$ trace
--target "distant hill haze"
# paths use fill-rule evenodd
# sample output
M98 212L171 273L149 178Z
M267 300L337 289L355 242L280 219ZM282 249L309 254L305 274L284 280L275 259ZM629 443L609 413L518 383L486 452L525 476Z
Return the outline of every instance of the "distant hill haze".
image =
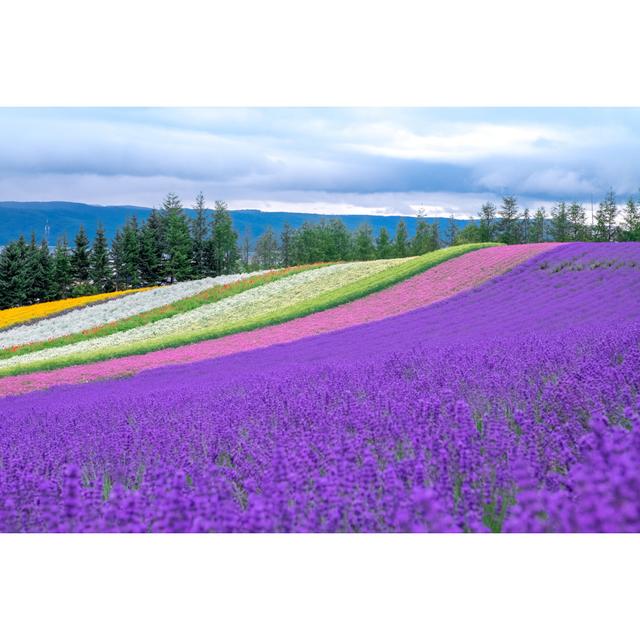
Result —
M132 206L105 206L68 202L0 202L0 245L4 245L23 234L27 240L33 230L40 241L48 227L49 244L54 245L65 233L70 244L82 223L90 238L93 239L99 221L104 225L108 238L113 238L117 229L122 226L127 218L135 214L140 222L145 221L152 208ZM331 218L340 218L351 232L366 221L370 224L375 236L384 226L392 237L399 221L404 219L410 236L414 235L417 218L408 216L346 215L337 213L332 215L286 212L264 212L257 210L235 210L229 211L240 240L248 233L252 246L258 237L270 226L278 236L287 221L294 229L306 222L316 223ZM441 235L445 233L449 218L424 218L431 223L438 221ZM455 224L462 229L470 220L458 219ZM193 215L192 209L184 209L188 215Z

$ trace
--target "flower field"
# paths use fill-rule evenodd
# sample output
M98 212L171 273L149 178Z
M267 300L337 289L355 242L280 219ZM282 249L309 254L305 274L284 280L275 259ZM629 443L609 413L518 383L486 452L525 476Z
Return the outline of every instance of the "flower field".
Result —
M152 289L151 287L132 290L125 290L71 298L0 310L0 331L19 324L29 322L71 310L92 305L99 302L105 302L112 299L135 294ZM0 334L2 338L6 334Z
M379 298L393 289L371 294L371 311L357 311L360 322L288 342L186 364L156 368L128 378L62 387L0 399L0 531L116 531L521 532L640 532L640 247L633 243L601 244L574 243L541 249L513 260L510 271L499 271L484 261L485 278L472 284L474 259L482 264L490 250L504 261L508 255L489 248L456 258L466 267L457 272L432 274L433 297L429 298L428 271L398 285L408 298L425 294L423 305L400 301L385 318L378 310L392 303Z
M287 270L288 277L243 290L219 300L214 304L200 304L179 314L170 313L165 317L154 317L152 322L142 321L127 329L129 322L103 325L105 336L93 338L91 333L78 339L73 335L46 343L28 345L21 351L15 346L0 359L0 375L22 374L43 369L53 369L179 346L282 322L351 301L399 282L448 260L491 245L476 244L447 248L418 257L337 264L302 270ZM88 323L97 324L104 314L100 318L92 316L82 319ZM47 329L36 326L31 330L43 336ZM132 313L130 305L121 313ZM13 335L14 340L19 340L21 336Z

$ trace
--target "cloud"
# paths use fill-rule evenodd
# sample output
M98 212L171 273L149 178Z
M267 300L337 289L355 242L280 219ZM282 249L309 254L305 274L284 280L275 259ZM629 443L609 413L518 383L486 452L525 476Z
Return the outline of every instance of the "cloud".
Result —
M458 214L505 193L515 193L525 202L547 202L557 198L597 198L611 186L623 196L640 187L640 110L548 109L0 109L0 200L62 200L145 205L158 204L166 192L176 190L188 203L201 188L212 199L221 198L238 203L262 203L259 208L310 210L334 207L354 211L364 208L378 213L411 212L421 203L432 210Z

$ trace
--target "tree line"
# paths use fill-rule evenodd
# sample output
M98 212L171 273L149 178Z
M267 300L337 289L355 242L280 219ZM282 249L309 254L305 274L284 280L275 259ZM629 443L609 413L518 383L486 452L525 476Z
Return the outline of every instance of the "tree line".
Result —
M615 192L611 189L599 204L596 211L590 214L582 203L561 201L555 204L548 215L544 207L540 207L533 213L528 209L520 210L516 198L512 196L505 196L499 209L493 202L488 202L482 206L476 221L462 229L454 241L458 243L499 241L508 244L523 243L589 241L595 242L640 241L640 199L630 197L622 208L618 206Z
M187 216L180 200L175 194L168 194L159 210L154 209L143 223L139 223L135 215L129 217L109 245L103 225L99 225L92 243L81 225L71 246L63 236L52 252L44 237L39 243L33 231L29 242L22 236L4 247L0 254L0 309L84 295L88 295L234 273L320 262L402 257L424 253L441 247L438 225L419 219L414 237L410 238L405 221L400 221L393 237L383 227L375 238L371 226L365 223L352 234L340 219L329 219L318 224L306 223L295 229L286 223L279 236L270 228L258 238L253 251L247 234L240 241L225 202L216 201L213 211L208 210L202 193L196 199L193 218Z
M327 218L319 223L307 222L295 229L287 223L279 235L269 228L259 237L253 251L248 234L239 240L226 204L218 200L210 212L201 193L194 204L195 217L187 216L176 194L169 194L158 210L154 209L141 225L133 214L117 232L110 245L100 224L92 243L81 225L70 248L66 237L61 238L52 252L44 238L38 243L34 232L29 242L22 236L0 251L0 309L71 297L235 273L318 262L383 259L420 255L447 245L496 241L509 244L543 242L640 240L640 202L631 197L620 210L613 191L608 192L590 221L583 204L559 201L548 214L543 207L532 213L528 209L520 210L515 196L505 196L499 208L490 201L483 205L476 219L460 230L453 217L449 219L444 236L440 237L438 222L430 223L419 215L414 236L410 238L405 221L399 221L393 236L383 226L375 237L371 225L364 223L352 233L340 219Z

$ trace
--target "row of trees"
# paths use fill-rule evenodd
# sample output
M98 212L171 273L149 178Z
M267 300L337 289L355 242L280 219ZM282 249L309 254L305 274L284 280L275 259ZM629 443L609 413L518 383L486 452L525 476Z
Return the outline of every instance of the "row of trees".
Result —
M383 227L375 239L371 225L364 224L352 234L338 218L316 224L306 223L296 230L287 224L279 236L270 228L259 238L252 252L248 235L240 243L225 202L217 201L212 212L207 210L204 196L200 193L194 205L195 217L186 216L181 202L175 194L168 194L159 210L154 210L141 225L133 215L118 229L109 247L103 226L99 225L92 243L81 225L71 247L63 236L52 253L44 238L39 244L33 232L29 243L22 237L6 246L0 254L0 309L64 298L239 272L317 262L402 257L424 253L441 247L438 225L419 218L415 236L410 238L405 222L401 220L393 237Z
M159 210L154 210L141 225L133 215L117 232L109 246L103 227L99 226L92 244L81 226L71 248L63 237L52 253L44 239L39 244L34 233L29 243L22 237L6 246L0 254L0 309L81 295L173 282L245 271L327 261L380 259L418 255L438 249L443 245L497 241L509 244L539 242L640 240L640 203L631 197L621 211L617 206L615 193L609 191L590 221L583 204L558 202L548 215L542 207L533 214L527 209L521 211L515 197L505 196L499 208L490 202L483 205L476 221L460 230L451 216L444 237L440 238L438 222L429 223L422 216L417 219L415 236L410 237L404 220L399 222L393 238L383 226L375 237L371 226L365 223L351 233L340 219L328 219L318 224L306 223L296 229L287 224L279 235L269 228L257 241L253 252L248 234L240 242L225 202L217 201L212 212L207 209L203 194L196 197L194 218L187 217L178 196L169 193Z
M550 240L558 242L581 241L607 242L618 241L640 241L640 201L630 197L622 208L618 207L615 192L611 189L590 217L582 203L560 201L550 211L549 216L543 206L532 214L528 209L520 210L516 198L512 196L504 196L500 209L490 202L483 205L475 223L467 226L456 237L456 243L500 241L508 244L523 243L536 243Z

